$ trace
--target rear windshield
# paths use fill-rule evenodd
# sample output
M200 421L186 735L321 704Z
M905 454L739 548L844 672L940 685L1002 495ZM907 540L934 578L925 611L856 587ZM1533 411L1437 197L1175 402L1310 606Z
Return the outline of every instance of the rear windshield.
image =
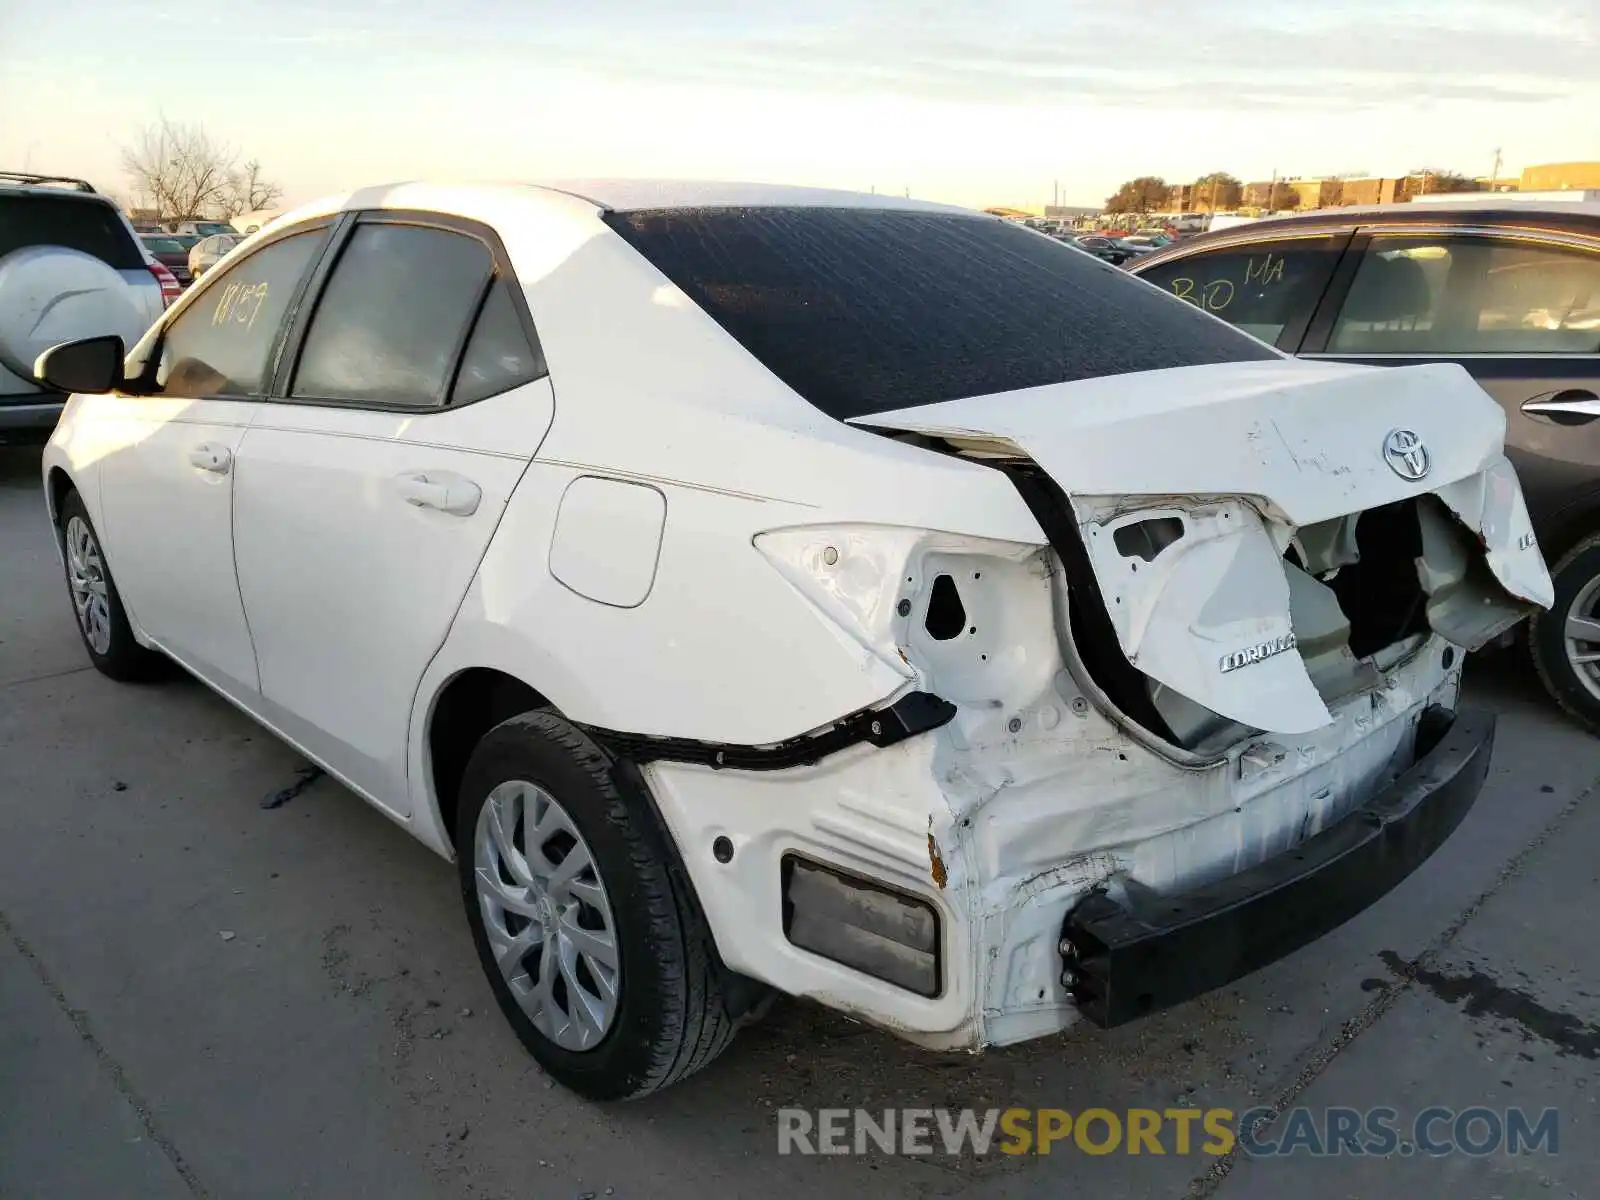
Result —
M162 238L145 236L141 239L151 252L157 254L166 253L171 254L184 253L184 247L180 242L172 238Z
M952 214L850 209L760 207L611 213L609 224L765 366L815 406L840 420L964 397L1136 371L1278 357L1264 345L1079 250L1000 220Z
M116 212L104 201L25 193L0 195L0 259L17 249L41 245L61 246L89 254L119 270L140 269L146 264L131 235Z

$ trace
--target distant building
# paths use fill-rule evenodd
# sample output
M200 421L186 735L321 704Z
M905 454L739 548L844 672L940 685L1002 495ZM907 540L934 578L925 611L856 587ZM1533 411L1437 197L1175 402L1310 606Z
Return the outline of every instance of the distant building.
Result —
M1299 197L1299 209L1304 210L1338 206L1344 181L1328 178L1312 178L1310 179L1291 179L1284 181Z
M1525 192L1536 191L1556 191L1574 189L1600 189L1600 161L1545 164L1527 167L1523 170L1520 181L1520 190Z
M1402 181L1390 178L1358 178L1343 180L1338 203L1342 206L1367 206L1396 202Z
M1169 186L1165 201L1159 211L1178 213L1188 212L1197 207L1194 194L1195 190L1193 185L1187 184Z

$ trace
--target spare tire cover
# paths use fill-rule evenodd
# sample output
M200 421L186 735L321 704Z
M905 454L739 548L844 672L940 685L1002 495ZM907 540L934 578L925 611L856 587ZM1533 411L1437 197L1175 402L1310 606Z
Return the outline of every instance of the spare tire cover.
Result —
M21 248L0 259L0 362L26 380L34 378L33 367L38 356L52 346L82 338L115 334L131 347L144 333L148 324L133 296L131 286L118 271L92 255L64 247L43 245Z

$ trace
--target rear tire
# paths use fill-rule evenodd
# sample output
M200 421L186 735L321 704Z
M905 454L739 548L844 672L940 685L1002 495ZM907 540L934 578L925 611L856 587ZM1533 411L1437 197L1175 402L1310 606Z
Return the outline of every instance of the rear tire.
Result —
M676 852L636 777L579 729L550 710L537 710L509 719L486 734L472 754L463 776L455 837L461 893L479 958L502 1012L532 1056L561 1084L593 1101L633 1099L667 1086L706 1066L726 1048L738 1026L727 999L729 980Z
M160 655L136 642L97 534L83 500L75 490L68 491L61 502L59 531L67 583L80 638L95 668L108 677L125 683L155 678L164 663Z
M1550 609L1538 611L1530 621L1528 641L1533 660L1542 682L1561 707L1591 731L1600 735L1600 533L1595 533L1568 551L1551 570L1555 599Z

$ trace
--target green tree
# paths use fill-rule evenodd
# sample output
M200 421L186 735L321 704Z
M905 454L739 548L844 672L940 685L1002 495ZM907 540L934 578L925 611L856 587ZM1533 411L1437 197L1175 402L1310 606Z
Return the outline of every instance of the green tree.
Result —
M1243 195L1243 186L1237 178L1226 172L1217 171L1202 176L1193 183L1191 191L1191 207L1210 212L1239 208Z
M1105 210L1109 213L1146 213L1164 206L1170 189L1162 177L1144 176L1126 182L1106 201Z

